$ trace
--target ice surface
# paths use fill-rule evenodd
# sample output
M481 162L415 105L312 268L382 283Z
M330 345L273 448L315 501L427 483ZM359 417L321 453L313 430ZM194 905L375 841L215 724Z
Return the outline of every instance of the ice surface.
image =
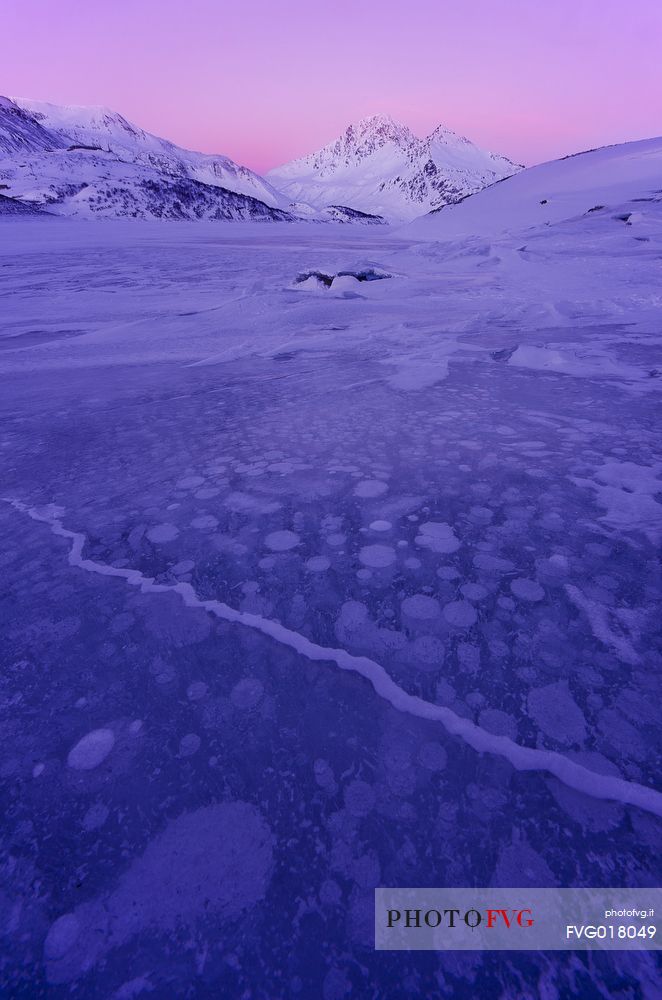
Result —
M452 553L456 551L460 548L460 542L457 538L452 527L446 523L432 522L427 522L420 525L416 543L420 546L431 550L438 553Z
M156 544L170 542L178 537L179 531L173 524L164 523L155 526L147 531L147 535L148 539Z
M365 480L358 483L354 491L357 496L363 498L375 498L387 492L389 486L385 482L378 480Z
M385 568L392 565L396 560L396 554L394 549L390 546L379 544L372 544L374 545L364 546L359 552L358 559L366 566L373 568Z
M528 698L528 709L542 732L552 740L564 743L583 744L586 734L584 714L571 696L567 682L561 681L530 690Z
M46 937L44 953L51 982L66 982L78 977L99 962L107 951L118 947L145 929L176 930L212 914L225 921L252 906L264 895L271 873L273 838L268 826L258 811L248 803L237 801L213 805L194 810L170 821L123 874L110 894L81 904L74 912L60 917L52 924Z
M115 741L115 737L111 729L97 729L83 736L79 741L70 751L67 758L68 766L76 770L90 770L95 768L104 761L113 748Z
M422 621L433 620L440 616L441 609L438 601L424 594L415 594L406 598L402 603L401 607L403 615L407 616L415 620Z
M322 573L329 569L331 565L331 560L326 556L314 556L306 561L306 567L310 572L317 573Z
M369 524L370 530L377 532L385 532L390 531L392 527L392 523L389 521L381 519L377 519Z
M511 885L518 872L556 884L659 884L660 576L658 543L660 492L658 256L651 204L641 208L650 243L634 241L633 228L597 214L516 241L487 239L412 244L384 230L319 237L319 227L278 229L3 222L0 233L3 494L16 504L1 503L4 664L0 679L3 873L0 926L8 946L3 974L9 996L73 990L87 996L184 995L194 982L200 995L322 996L348 982L355 995L385 996L405 980L421 994L511 995L525 978L539 992L639 995L656 970L611 959L415 956L377 960L370 935L373 884ZM358 299L297 293L291 277L323 262L334 273L371 265L399 278L360 282ZM597 361L573 372L510 363L515 349L528 345ZM74 748L100 729L110 734L79 757L97 766L69 766ZM415 359L422 376L394 383Z
M538 602L544 598L544 590L536 581L524 578L516 578L510 583L510 588L513 594L520 600L532 602Z
M298 546L300 540L297 534L288 530L280 530L268 534L265 539L265 543L266 547L275 552L285 552Z

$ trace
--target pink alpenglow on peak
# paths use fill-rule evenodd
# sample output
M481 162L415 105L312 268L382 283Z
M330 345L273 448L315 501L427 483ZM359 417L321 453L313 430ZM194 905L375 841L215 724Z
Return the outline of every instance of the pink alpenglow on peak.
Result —
M482 150L466 138L441 125L421 140L405 125L384 114L374 114L348 126L341 136L316 152L270 171L267 179L293 201L304 202L321 209L329 205L340 205L395 221L405 221L447 204L451 204L522 169L505 157Z

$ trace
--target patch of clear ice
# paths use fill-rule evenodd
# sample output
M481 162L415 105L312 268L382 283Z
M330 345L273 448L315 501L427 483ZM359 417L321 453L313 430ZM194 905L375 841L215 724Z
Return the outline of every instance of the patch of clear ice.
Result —
M395 550L390 546L378 544L362 547L359 553L359 561L370 568L385 568L393 564L396 558Z
M532 603L540 601L544 598L544 590L537 582L526 578L517 578L511 582L510 587L511 591L518 599Z
M440 554L449 554L458 550L461 544L452 527L448 523L428 521L419 525L418 532L415 541L419 546Z
M147 536L150 541L156 544L168 543L175 540L179 534L179 530L175 525L168 523L164 523L155 526L147 531Z
M270 879L273 862L273 835L260 812L248 802L234 801L202 807L172 820L148 844L143 854L132 861L111 892L78 906L75 911L62 915L51 924L44 945L47 976L50 983L70 982L95 966L110 951L123 945L144 930L168 932L194 927L196 922L212 914L218 919L231 921L263 898Z
M309 572L318 573L324 572L330 568L331 562L327 556L319 555L321 556L313 556L306 561L305 566Z
M365 480L358 482L354 489L354 494L363 499L369 499L381 496L388 491L388 484L380 480Z
M69 752L67 759L68 766L76 770L92 770L101 764L111 752L115 743L115 736L112 730L105 728L101 728L90 732L81 738Z
M477 615L472 605L467 600L462 600L447 603L443 609L443 615L446 621L454 627L462 629L469 628L474 625L477 620Z
M264 692L263 684L256 678L244 678L237 683L233 688L230 695L230 700L235 707L246 710L253 708L259 703L263 696Z
M280 530L269 533L265 539L266 546L272 551L281 552L290 550L299 545L300 539L297 534L289 530Z
M404 616L420 621L428 621L436 619L441 615L441 609L439 603L436 599L423 594L415 594L404 599L401 604L401 609Z

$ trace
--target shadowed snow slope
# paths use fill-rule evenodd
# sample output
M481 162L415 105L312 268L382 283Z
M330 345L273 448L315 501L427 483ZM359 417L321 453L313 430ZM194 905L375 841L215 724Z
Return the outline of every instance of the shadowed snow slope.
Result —
M0 96L0 154L5 155L21 154L58 148L64 145L63 140L43 126L28 112L7 98Z
M556 223L591 213L605 213L617 209L623 216L631 212L633 218L618 220L636 222L648 203L662 200L662 137L601 148L532 167L466 199L460 204L449 206L421 217L401 231L403 236L426 239L451 239L468 236L486 236Z

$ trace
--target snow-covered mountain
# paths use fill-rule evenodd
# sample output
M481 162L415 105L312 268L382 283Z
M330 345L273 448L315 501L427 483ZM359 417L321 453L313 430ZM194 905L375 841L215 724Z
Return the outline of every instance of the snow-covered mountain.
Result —
M50 208L51 212L67 215L153 218L221 218L304 219L326 223L373 224L411 219L432 208L454 202L521 169L506 158L487 153L441 126L425 139L417 139L407 127L379 114L349 127L340 139L314 154L272 171L266 179L226 157L190 151L149 133L106 107L62 106L19 98L0 97L0 194Z
M652 203L662 200L662 137L598 148L532 167L458 204L446 206L419 218L402 228L401 233L409 237L444 240L475 236L487 237L557 224L585 216L594 220L607 216L619 223L636 224Z
M104 107L88 107L60 106L44 102L12 98L15 104L29 114L37 122L69 146L87 146L116 154L121 159L177 176L185 177L259 199L272 207L285 209L289 207L288 200L269 183L249 169L235 163L228 157L201 153L183 149L169 141L153 135L126 120L123 116Z
M188 151L142 130L107 108L62 107L41 102L0 97L0 194L49 207L49 211L67 215L153 218L292 219L288 199L257 174L227 158Z
M417 138L408 127L385 115L373 115L349 126L341 137L316 152L268 172L267 178L294 201L304 201L320 209L334 203L394 220L409 220L427 211L459 200L518 171L522 168L505 157L484 151L465 138L441 126L424 139Z

